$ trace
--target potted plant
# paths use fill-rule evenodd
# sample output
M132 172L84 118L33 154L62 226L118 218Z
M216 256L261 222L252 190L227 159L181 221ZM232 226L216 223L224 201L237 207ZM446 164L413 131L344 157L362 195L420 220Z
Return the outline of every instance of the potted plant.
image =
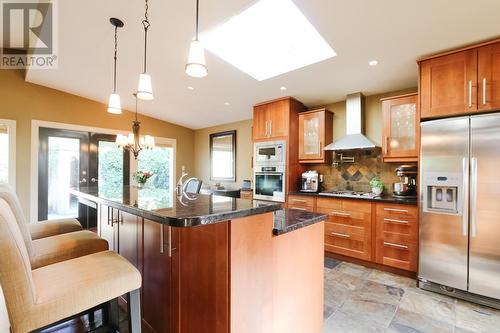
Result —
M372 189L372 192L376 195L378 196L382 194L384 186L382 181L381 180L377 175L376 177L372 178L369 183Z
M136 172L135 176L138 186L138 187L142 187L145 185L149 178L153 177L153 173L149 171L139 171L137 172Z

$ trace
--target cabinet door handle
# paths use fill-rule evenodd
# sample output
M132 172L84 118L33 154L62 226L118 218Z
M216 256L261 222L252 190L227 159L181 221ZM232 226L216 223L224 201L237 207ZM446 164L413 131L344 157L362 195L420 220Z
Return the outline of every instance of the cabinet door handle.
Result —
M269 120L269 136L272 136L272 120Z
M163 254L164 252L164 225L162 224L160 224L160 253Z
M172 255L173 248L172 247L172 228L170 225L168 228L168 256L171 257Z
M384 150L384 154L386 155L388 154L389 138L390 137L386 136L385 137L384 143L385 141Z
M468 89L469 107L470 109L472 106L472 80L469 80L468 85Z
M266 119L265 126L265 135L267 138L268 134L268 122Z
M302 199L292 199L293 202L304 203L308 202L307 201Z
M402 249L406 249L405 250L409 248L408 246L395 243L387 242L383 242L384 246L394 247Z
M486 92L487 83L487 79L485 78L483 78L482 88L482 93L483 105L486 105L487 91Z
M332 235L340 237L348 238L352 237L348 234L334 232L331 232Z
M394 219L384 218L384 221L395 223L403 224L407 224L410 222L405 220L400 220Z
M330 213L332 214L330 215L344 217L348 217L352 215L350 213L340 212L334 211Z
M389 208L385 207L384 210L384 211L395 212L408 213L409 211L405 209L401 209Z

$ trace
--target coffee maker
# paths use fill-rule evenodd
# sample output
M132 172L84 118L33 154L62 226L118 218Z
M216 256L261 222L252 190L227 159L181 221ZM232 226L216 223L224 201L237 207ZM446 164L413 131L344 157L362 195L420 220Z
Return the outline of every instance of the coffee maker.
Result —
M300 192L318 192L319 190L319 175L317 171L310 171L312 170L302 173L301 189Z
M399 198L416 198L417 196L416 177L417 179L418 170L417 166L413 165L401 165L395 169L396 176L400 177L400 182L393 183L393 193L394 197Z

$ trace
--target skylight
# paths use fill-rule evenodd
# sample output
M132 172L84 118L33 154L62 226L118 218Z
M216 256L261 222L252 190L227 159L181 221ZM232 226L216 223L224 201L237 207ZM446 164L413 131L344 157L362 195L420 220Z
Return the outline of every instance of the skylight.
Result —
M291 0L260 0L254 4L215 29L201 34L200 39L207 49L254 78L260 81L282 74L334 57L336 53L295 5Z

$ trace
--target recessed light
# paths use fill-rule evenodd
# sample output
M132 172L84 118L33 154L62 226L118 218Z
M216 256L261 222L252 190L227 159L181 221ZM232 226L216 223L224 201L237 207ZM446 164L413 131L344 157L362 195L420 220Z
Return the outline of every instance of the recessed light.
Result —
M225 107L226 106L229 106L231 104L228 102L224 102Z
M287 89L287 87L283 86L281 86L280 89L282 91L286 91Z
M194 90L194 87L190 86L188 86L187 89L190 90Z
M208 50L249 75L260 81L334 57L336 53L315 28L295 5L292 0L260 0L213 30L205 32L200 35L200 40Z
M372 67L377 65L378 63L378 61L376 60L372 60L368 63L370 67L371 65Z

